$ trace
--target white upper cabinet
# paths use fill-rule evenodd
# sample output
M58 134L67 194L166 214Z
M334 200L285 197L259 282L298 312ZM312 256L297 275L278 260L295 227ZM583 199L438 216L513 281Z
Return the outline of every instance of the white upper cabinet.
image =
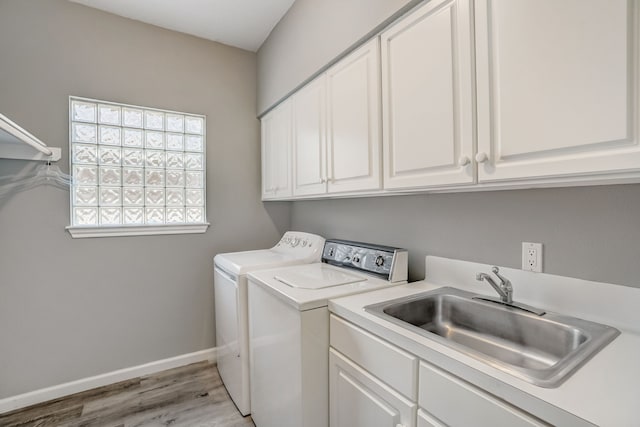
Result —
M474 164L473 77L473 61L470 6L470 0L433 0L388 29L381 35L382 51L382 90L384 158L384 188L389 189L443 186L458 184L472 184L475 178Z
M380 164L381 141L380 136L380 104L379 49L378 40L374 39L346 57L325 73L304 87L293 96L293 196L321 195L327 193L340 193L379 189L381 185Z
M421 5L344 58L291 97L291 105L277 108L290 112L271 113L263 119L265 138L292 142L292 153L279 145L267 152L263 198L268 199L389 193L396 191L457 191L640 181L640 0L432 0Z
M477 0L476 5L476 36L478 143L479 178L481 182L585 176L640 170L640 139L638 133L639 106L638 97L638 2L625 0Z
M325 100L326 96L325 77L321 76L306 86L293 96L293 192L294 196L317 194L323 194L326 190L326 140L325 136L326 130L326 107Z
M286 198L292 196L291 163L291 101L285 101L262 118L262 200Z
M381 186L381 175L380 100L380 78L379 45L376 37L338 63L326 73L328 103L327 116L327 176L329 193L368 190L378 190Z

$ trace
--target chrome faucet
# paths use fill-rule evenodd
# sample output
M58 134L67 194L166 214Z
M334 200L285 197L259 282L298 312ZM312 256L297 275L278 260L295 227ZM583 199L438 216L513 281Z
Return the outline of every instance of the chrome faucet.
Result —
M500 296L501 301L507 304L513 304L513 288L511 282L499 273L499 268L496 266L492 266L492 273L494 273L500 281L500 284L497 284L492 277L488 274L481 272L476 275L476 280L481 281L485 281L489 283L496 291Z
M481 281L487 281L496 291L499 295L500 299L491 297L477 296L472 298L493 303L498 303L512 308L524 310L539 316L545 315L546 311L524 304L513 302L513 288L510 281L499 273L499 267L493 266L491 271L499 280L501 284L497 284L495 280L488 274L482 272L476 274L476 280Z

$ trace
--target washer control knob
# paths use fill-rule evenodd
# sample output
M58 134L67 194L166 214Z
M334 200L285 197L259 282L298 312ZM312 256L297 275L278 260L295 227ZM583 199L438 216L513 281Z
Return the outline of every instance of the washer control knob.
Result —
M291 243L291 246L294 247L298 246L300 242L300 239L298 238L294 238Z
M359 263L360 261L360 259L358 255L355 255L353 258L353 262L355 263Z
M308 245L308 241L306 239L302 241L302 246L305 247Z
M376 266L380 267L383 266L384 262L385 261L383 256L379 255L378 255L375 260L375 262Z

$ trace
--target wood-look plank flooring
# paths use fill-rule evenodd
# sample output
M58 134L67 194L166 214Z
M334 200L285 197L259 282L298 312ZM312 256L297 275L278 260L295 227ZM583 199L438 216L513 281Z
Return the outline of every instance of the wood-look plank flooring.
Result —
M235 407L221 381L216 367L208 362L200 362L150 375L129 380L79 393L11 412L0 414L0 427L42 427L46 426L65 427L154 427L166 426L177 427L227 427L254 426L251 417L243 417Z

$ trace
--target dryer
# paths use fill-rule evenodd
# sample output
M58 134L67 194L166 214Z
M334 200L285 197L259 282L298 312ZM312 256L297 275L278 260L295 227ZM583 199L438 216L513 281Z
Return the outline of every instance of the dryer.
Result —
M230 396L242 415L248 415L251 411L248 341L249 337L248 324L247 273L261 269L317 262L321 257L325 239L317 235L307 233L290 231L285 233L279 242L270 249L218 254L214 259L214 277L217 365L220 376Z
M328 426L329 364L329 321L328 300L335 298L405 283L407 279L407 251L398 248L339 240L327 240L323 248L322 262L318 263L257 271L248 274L249 312L252 418L257 427L324 427Z

